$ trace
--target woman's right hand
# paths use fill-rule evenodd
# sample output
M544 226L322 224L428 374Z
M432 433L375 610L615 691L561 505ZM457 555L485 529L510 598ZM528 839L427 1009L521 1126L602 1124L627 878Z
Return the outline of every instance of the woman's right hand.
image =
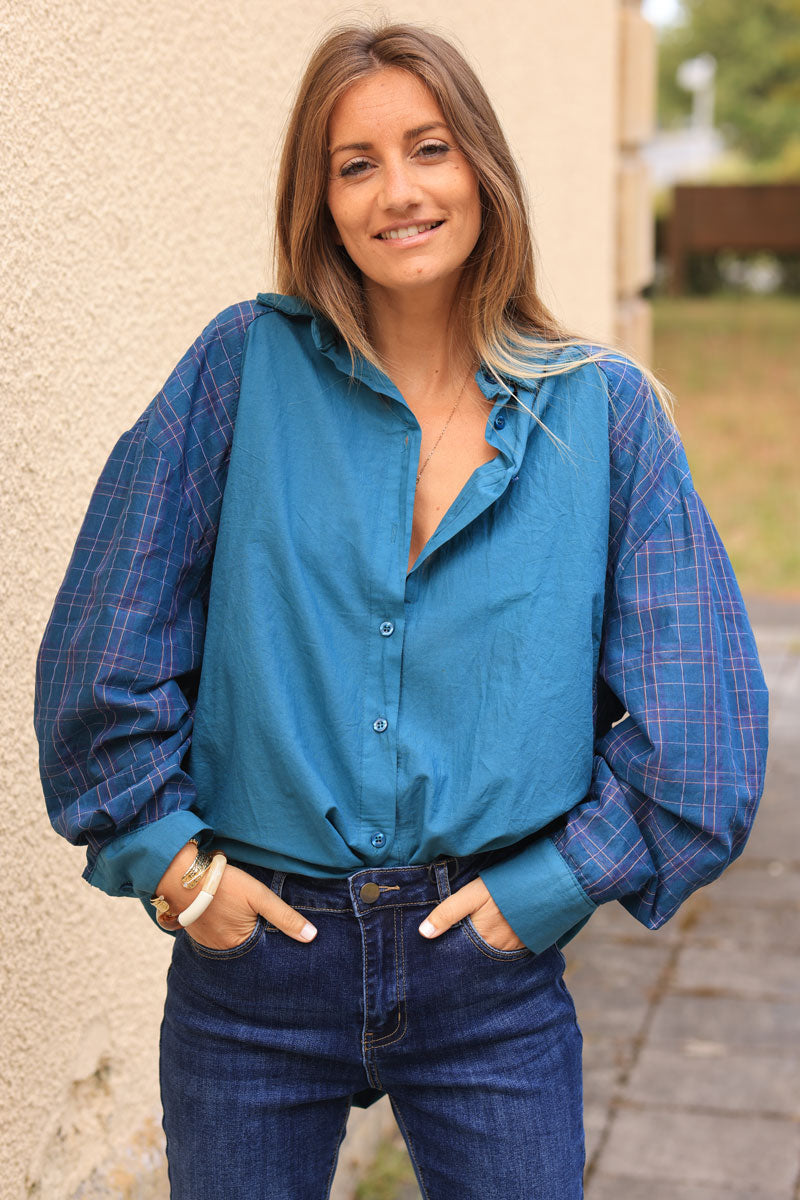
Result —
M303 942L312 940L317 931L304 916L285 902L272 890L245 871L227 863L214 897L206 911L185 930L191 938L207 948L218 950L232 949L244 942L253 930L259 915L294 939ZM191 890L183 888L179 880L191 864L197 851L191 842L174 857L159 883L156 894L164 896L168 900L173 917L160 917L159 922L164 929L181 929L177 914L187 908L202 888L202 880Z

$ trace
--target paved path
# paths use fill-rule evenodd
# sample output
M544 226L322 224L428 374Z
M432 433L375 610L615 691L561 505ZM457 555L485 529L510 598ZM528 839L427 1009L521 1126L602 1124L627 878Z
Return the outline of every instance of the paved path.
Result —
M749 840L741 857L713 885L699 890L659 932L648 932L617 904L601 907L583 933L565 948L567 982L574 997L583 1034L587 1153L586 1200L800 1200L800 753L800 606L750 599L748 603L771 696L770 749L766 790Z

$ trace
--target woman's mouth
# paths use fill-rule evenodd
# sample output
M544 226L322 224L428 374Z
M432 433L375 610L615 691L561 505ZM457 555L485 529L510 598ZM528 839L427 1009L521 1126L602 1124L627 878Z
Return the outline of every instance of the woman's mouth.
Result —
M443 224L443 220L414 224L386 231L375 236L379 240L397 242L417 242L423 237L429 234Z

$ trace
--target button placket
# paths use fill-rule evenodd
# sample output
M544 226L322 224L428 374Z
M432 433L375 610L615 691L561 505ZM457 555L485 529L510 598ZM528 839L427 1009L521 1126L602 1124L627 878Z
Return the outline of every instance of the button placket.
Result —
M418 458L421 429L409 408L405 405L402 413L401 452L388 469L387 485L398 483L385 489L386 507L380 518L388 524L389 538L387 548L391 556L389 575L383 579L383 586L373 592L378 608L371 607L373 638L370 660L374 668L375 689L366 700L365 724L380 738L373 740L367 736L362 763L364 792L361 813L362 836L366 835L370 858L377 863L383 859L394 835L397 783L397 752L395 720L399 703L401 666L404 635L403 615L398 615L398 623L382 613L394 612L400 614L404 602L405 570L407 554L398 535L408 524L413 503L413 475L409 460ZM402 568L402 589L398 590L397 565ZM377 643L376 631L384 641Z

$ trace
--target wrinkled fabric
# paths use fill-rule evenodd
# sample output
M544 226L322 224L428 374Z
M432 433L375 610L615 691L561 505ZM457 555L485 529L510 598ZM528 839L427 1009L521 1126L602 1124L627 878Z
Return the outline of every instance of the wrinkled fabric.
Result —
M683 449L641 373L619 352L536 384L508 378L512 398L482 365L475 378L487 401L486 440L498 453L475 470L406 575L421 427L388 376L359 359L355 369L334 328L296 298L266 295L223 311L198 338L135 425L120 438L99 479L39 650L35 720L44 788L52 823L68 840L88 845L86 879L111 894L149 897L172 858L192 835L254 865L324 878L344 878L362 868L428 863L437 857L506 849L480 876L514 931L534 953L571 939L601 903L616 899L651 929L663 924L694 889L714 878L744 847L764 784L768 698L750 626L728 557L693 485Z

